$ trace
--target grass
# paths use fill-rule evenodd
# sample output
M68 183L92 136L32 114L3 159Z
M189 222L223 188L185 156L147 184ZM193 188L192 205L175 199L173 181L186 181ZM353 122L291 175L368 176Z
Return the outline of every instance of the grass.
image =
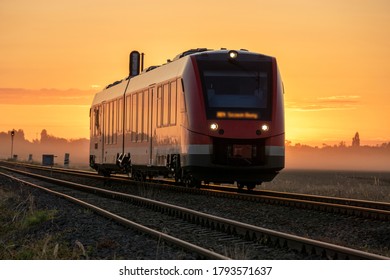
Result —
M22 189L17 192L1 185L0 186L0 259L26 260L45 259L88 259L88 253L81 242L77 241L70 245L62 243L60 233L46 233L43 237L39 237L33 234L46 224L51 222L56 218L57 210L46 210L36 209L36 205L34 200L34 196Z
M390 172L375 172L353 171L332 171L310 170L284 170L271 182L264 183L256 188L260 189L309 194L340 197L385 202L390 202Z
M240 260L245 260L249 259L247 254L248 254L247 250L248 250L244 243L240 245L236 244L233 246L226 246L225 244L224 250L224 254L228 256L233 259Z
M32 212L27 215L22 219L21 224L21 228L29 228L40 224L53 219L56 212L57 211L51 210L39 210Z

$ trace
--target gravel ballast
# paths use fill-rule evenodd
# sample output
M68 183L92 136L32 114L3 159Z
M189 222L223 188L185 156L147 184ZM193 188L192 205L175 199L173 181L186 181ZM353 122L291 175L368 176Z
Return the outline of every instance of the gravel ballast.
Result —
M389 238L390 226L388 222L358 218L351 216L328 213L317 211L298 209L290 207L263 204L255 202L241 201L236 199L215 197L197 194L181 193L174 191L158 189L146 190L142 187L132 186L130 184L113 187L114 189L137 194L142 193L151 198L196 210L244 222L258 226L332 243L363 250L382 255L389 256L390 239ZM38 207L50 209L54 204L59 214L52 222L52 226L45 230L40 228L41 237L54 228L63 228L62 233L65 240L70 247L76 247L76 240L92 251L88 254L88 258L103 259L181 259L193 258L181 252L170 252L165 245L163 252L158 241L146 237L91 213L62 199L48 197L40 194L36 201Z
M35 211L42 210L55 212L54 218L15 232L2 233L0 246L4 247L3 259L27 258L64 259L145 259L149 260L158 259L193 259L191 255L177 248L172 248L146 235L120 225L63 199L48 194L43 191L20 185L0 177L0 190L4 193L14 193L6 200L1 201L3 206L13 210L20 209L23 203L33 197L33 206ZM34 244L40 241L38 248ZM30 252L21 254L17 251ZM9 220L3 222L13 223ZM31 254L31 250L36 251Z

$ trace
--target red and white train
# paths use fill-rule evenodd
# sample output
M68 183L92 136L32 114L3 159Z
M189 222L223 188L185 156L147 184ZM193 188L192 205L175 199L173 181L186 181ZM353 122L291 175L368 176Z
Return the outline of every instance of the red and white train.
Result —
M150 67L139 74L140 62L139 52L132 52L130 69L131 73L127 79L113 83L95 95L90 111L90 166L106 176L112 173L125 173L137 180L159 176L170 177L189 186L198 186L201 182L236 183L239 188L246 186L249 190L262 182L272 180L284 166L285 151L284 146L285 133L284 124L283 87L276 60L276 58L243 50L220 50L194 49L180 54L174 59L159 67Z

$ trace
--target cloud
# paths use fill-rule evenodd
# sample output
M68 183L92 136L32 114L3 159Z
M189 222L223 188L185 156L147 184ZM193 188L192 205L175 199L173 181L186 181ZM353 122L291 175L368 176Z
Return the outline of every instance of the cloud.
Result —
M70 89L66 90L52 89L40 89L36 90L32 89L14 88L0 88L0 104L22 105L20 104L29 105L87 105L91 104L95 91L96 90L88 90Z
M290 102L286 102L286 110L299 111L333 111L350 110L354 110L358 108L358 104L361 97L357 95L333 95L335 96L318 97L313 100L305 100Z
M336 96L320 97L317 98L317 99L323 102L327 102L344 103L355 103L359 102L360 96L356 95L340 95Z

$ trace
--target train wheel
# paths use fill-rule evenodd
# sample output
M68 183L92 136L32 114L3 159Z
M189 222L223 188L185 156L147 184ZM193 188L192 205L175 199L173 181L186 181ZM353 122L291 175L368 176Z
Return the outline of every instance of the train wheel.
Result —
M137 170L132 174L133 176L133 178L135 181L144 182L146 178L146 175L142 172L138 170Z
M193 188L200 188L201 184L201 182L193 177L191 174L186 174L188 175L185 175L183 182L186 187Z
M181 172L175 172L174 174L174 178L176 183L180 183L183 182L183 178L182 177Z
M247 189L248 190L252 190L254 189L256 185L255 183L247 182L237 182L237 186L239 190L240 188L240 190L244 188L245 185Z
M100 175L106 177L110 177L110 173L111 175L110 171L108 171L102 168L103 169L98 169L98 175Z

